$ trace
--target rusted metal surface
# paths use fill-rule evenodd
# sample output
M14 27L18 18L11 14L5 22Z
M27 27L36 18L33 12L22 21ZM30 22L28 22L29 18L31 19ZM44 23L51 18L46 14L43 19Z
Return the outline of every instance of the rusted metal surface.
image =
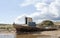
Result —
M36 32L45 31L49 31L52 30L50 31L55 30L57 29L53 28L46 28L48 29L44 28L40 28L36 27L25 26L17 24L15 24L14 27L15 27L18 34L21 33L29 33Z

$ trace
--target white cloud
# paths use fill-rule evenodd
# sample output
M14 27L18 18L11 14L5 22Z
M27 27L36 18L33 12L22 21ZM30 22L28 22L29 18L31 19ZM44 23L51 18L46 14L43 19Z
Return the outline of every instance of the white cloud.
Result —
M37 3L44 3L49 4L55 0L24 0L22 4L19 5L23 7L30 5L33 4L33 5Z
M35 22L38 22L45 19L48 19L53 20L51 19L55 20L55 19L60 17L60 15L59 11L58 6L60 7L60 0L26 0L25 2L20 5L24 7L32 4L33 4L33 5L36 9L37 10L33 13L27 15L26 13L25 16L28 16L33 18ZM18 18L21 19L19 18L23 18L19 16ZM48 3L49 1L49 5ZM23 14L23 16L24 16L24 15Z
M22 23L23 25L24 21L24 18L26 14L24 14L19 16L15 19L15 23L20 23L21 24Z
M54 2L50 4L49 8L49 12L52 14L53 14L54 17L59 17L58 9L57 8L55 3Z
M24 0L24 3L20 4L20 6L25 7L29 5L34 4L36 0Z
M59 2L60 4L59 0L57 0L48 5L45 3L37 3L35 7L38 9L36 10L39 10L43 12L44 13L48 14L49 13L53 15L51 16L55 18L59 17L59 11L58 13L59 8L58 10L57 5L59 6L60 5Z
M35 6L37 10L41 10L47 5L44 3L36 3Z

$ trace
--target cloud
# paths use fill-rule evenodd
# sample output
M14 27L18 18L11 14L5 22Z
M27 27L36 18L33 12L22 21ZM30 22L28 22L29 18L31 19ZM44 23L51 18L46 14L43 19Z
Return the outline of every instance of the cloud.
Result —
M46 6L48 4L42 3L36 3L35 6L37 10L43 10Z
M58 9L57 8L55 4L56 3L51 3L51 5L49 7L49 11L52 15L53 14L54 17L59 17Z
M23 0L25 1L21 4L20 5L20 6L25 7L29 5L34 4L36 0Z
M60 14L59 13L60 8L59 10L58 7L60 7L60 1L58 0L53 1L55 2L50 2L52 3L48 5L45 3L40 3L36 4L36 6L37 10L42 11L44 13L46 13L46 16L48 14L52 15L53 18L58 18Z
M60 20L60 8L59 10L60 6L60 0L25 0L24 3L23 2L20 6L24 7L28 6L32 4L36 9L36 11L34 13L22 15L17 17L20 19L25 16L27 16L32 17L34 21L40 23L38 22L46 19L52 20L56 21L54 20Z
M23 7L33 4L34 5L37 3L44 3L49 4L55 0L24 0L22 4L19 5Z

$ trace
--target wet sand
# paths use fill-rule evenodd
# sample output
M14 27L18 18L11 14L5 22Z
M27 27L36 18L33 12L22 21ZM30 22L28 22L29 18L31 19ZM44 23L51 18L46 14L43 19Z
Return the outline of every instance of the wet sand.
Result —
M17 38L47 38L52 36L44 35L36 35L28 34L24 34L22 35L17 35Z

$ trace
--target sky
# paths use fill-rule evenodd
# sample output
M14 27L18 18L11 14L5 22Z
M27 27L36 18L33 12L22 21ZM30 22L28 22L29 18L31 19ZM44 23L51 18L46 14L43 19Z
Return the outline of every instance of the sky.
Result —
M7 23L8 24L9 23L10 24L14 22L17 23L19 23L23 24L24 22L24 17L28 16L26 17L32 17L34 22L39 23L44 20L51 20L56 21L60 21L60 0L0 0L0 23Z

